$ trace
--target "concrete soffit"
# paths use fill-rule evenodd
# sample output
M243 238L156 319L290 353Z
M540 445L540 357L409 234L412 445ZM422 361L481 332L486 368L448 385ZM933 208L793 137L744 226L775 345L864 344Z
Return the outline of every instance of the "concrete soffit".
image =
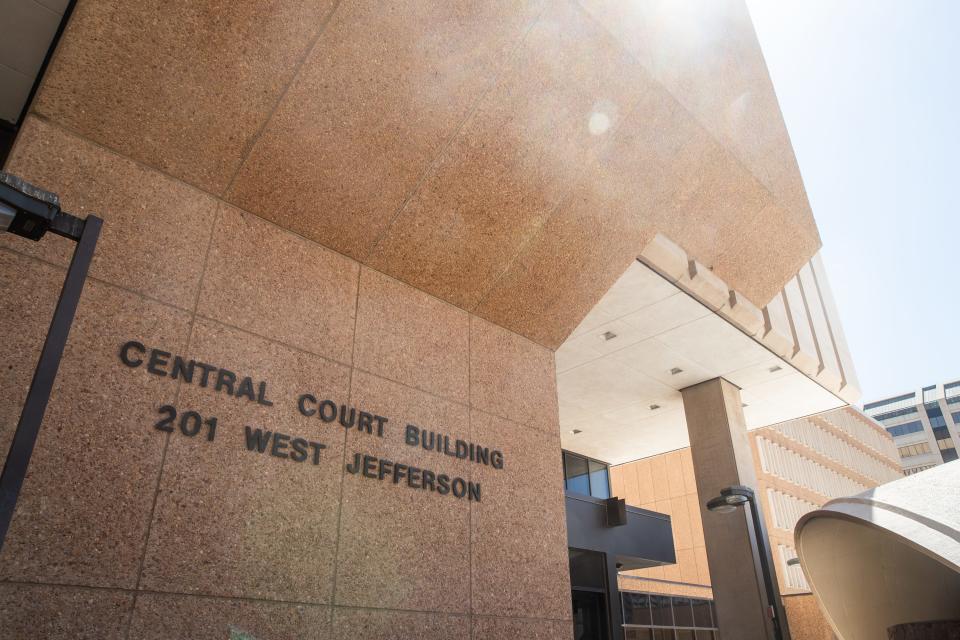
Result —
M757 306L742 293L733 289L715 273L687 254L681 247L662 234L658 234L641 250L638 260L708 307L743 332L781 357L829 392L850 404L857 402L861 395L845 340L837 340L836 335L842 335L832 296L822 294L827 285L818 256L804 266L766 306ZM819 279L811 267L813 261L818 261Z

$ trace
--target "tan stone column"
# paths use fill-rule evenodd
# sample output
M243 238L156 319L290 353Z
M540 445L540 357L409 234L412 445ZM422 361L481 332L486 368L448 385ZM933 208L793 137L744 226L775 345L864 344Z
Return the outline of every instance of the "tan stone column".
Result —
M753 529L747 507L739 508L733 513L714 513L705 508L707 501L720 494L721 489L733 485L758 486L743 414L739 388L722 378L717 378L681 390L690 442L694 471L698 491L712 586L722 636L739 640L767 640L774 637L771 623L767 614L765 589L756 548L752 543Z

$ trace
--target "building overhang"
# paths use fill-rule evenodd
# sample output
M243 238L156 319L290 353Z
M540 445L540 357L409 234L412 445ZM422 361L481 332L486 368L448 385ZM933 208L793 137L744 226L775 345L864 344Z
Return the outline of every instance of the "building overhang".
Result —
M720 376L740 388L747 428L754 429L844 406L855 389L850 366L845 377L839 365L828 367L827 349L836 343L819 295L813 288L787 308L783 328L778 330L775 310L755 307L681 252L674 275L670 274L669 260L660 258L658 268L635 260L556 353L561 440L564 449L616 464L689 446L680 390ZM813 321L804 327L800 321L811 319L815 303L824 318L819 329ZM803 342L804 333L819 339L818 343ZM834 353L833 362L842 360Z

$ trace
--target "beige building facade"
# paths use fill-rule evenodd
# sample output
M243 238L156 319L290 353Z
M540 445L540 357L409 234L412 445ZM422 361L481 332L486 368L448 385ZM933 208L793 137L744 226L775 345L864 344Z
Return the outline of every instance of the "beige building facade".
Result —
M787 562L797 556L793 531L801 517L818 509L831 499L853 495L902 477L893 440L880 425L853 407L845 407L749 431L750 448L757 479L756 489L759 496L782 595L802 597L786 599L793 636L797 638L833 638L829 626L818 619L819 609L801 598L811 590L800 568ZM712 596L710 572L700 508L711 496L700 496L697 490L690 448L686 448L611 467L612 492L628 501L672 516L677 564L628 572L621 575L621 588L667 594Z

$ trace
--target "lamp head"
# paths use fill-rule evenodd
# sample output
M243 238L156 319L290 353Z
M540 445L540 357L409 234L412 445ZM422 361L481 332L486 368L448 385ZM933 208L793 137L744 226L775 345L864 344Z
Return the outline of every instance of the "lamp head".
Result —
M56 194L40 189L13 175L0 171L0 232L7 231L32 240L38 240L43 236L60 213L60 202Z
M748 497L737 494L729 494L715 497L707 503L708 510L719 513L729 513L740 507L748 501Z
M753 499L755 493L748 487L740 485L735 485L721 490L721 495L710 500L707 504L708 510L720 513L729 513L742 506Z

